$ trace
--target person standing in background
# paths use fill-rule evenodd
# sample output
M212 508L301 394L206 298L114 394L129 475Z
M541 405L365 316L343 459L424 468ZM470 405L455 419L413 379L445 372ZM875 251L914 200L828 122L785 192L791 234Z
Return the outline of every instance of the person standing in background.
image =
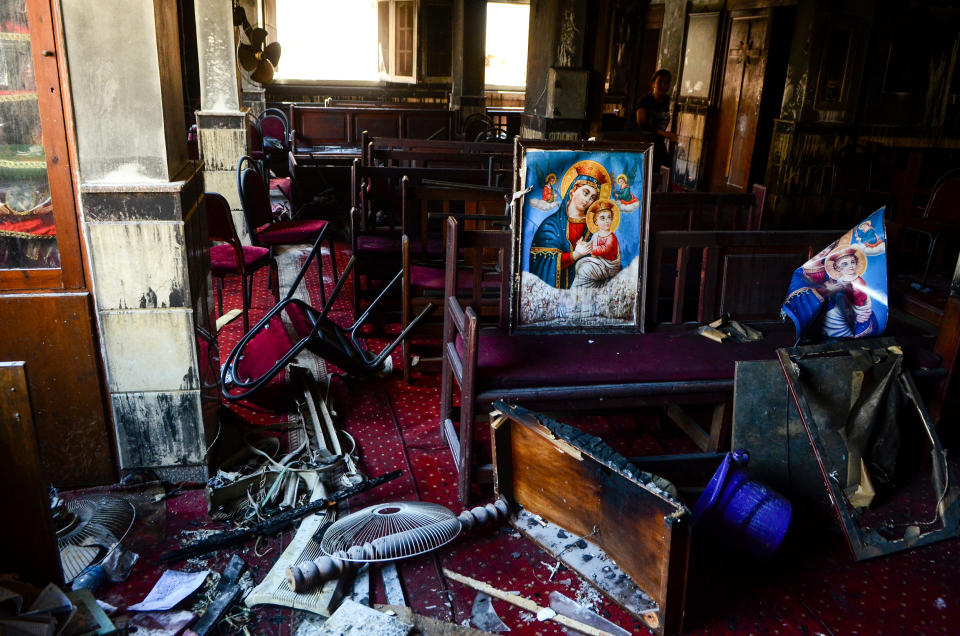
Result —
M666 69L658 69L651 78L651 91L641 99L635 112L635 119L638 129L654 136L654 167L658 168L664 165L669 165L669 156L666 145L665 140L677 142L677 136L668 130L670 123L670 99L669 95L672 79L670 71Z

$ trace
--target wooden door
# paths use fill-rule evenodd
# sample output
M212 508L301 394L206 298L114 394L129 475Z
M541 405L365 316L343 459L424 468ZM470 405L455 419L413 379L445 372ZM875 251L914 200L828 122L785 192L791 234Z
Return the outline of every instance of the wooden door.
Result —
M60 487L110 483L116 480L115 445L107 415L105 386L78 227L67 128L72 118L64 107L59 62L63 44L56 34L50 0L9 0L0 3L6 11L0 25L0 132L0 326L0 361L25 361L41 459L48 482Z
M757 15L731 15L728 24L728 36L720 97L719 111L715 128L710 174L710 189L714 191L748 192L750 185L750 174L764 85L768 48L770 17L768 13Z

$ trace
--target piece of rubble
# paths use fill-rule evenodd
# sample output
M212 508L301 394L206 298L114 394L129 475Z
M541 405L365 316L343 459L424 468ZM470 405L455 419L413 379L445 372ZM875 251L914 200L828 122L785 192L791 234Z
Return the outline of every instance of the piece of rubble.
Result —
M328 619L319 633L323 636L406 636L412 632L414 626L396 618L385 614L349 599L345 599L340 606Z

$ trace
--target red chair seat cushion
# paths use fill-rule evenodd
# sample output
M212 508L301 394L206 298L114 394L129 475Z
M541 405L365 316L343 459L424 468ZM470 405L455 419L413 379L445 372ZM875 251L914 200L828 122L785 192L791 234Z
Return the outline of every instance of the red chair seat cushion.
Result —
M215 275L220 275L234 273L239 273L235 250L231 244L219 244L211 247L210 254L211 271ZM241 250L245 268L249 270L254 269L269 259L269 248L254 246L243 246Z
M285 220L273 223L256 232L257 242L269 245L309 243L315 241L320 232L327 224L327 220L317 219L308 219L302 220L297 219L293 220Z
M248 381L260 378L272 368L280 358L290 350L294 344L283 323L278 316L274 316L264 327L254 335L243 350L236 366L237 379L241 381Z
M382 235L369 234L357 236L357 253L401 254L401 242L399 236L386 236Z
M482 332L479 338L478 353L478 389L548 386L560 386L734 379L735 361L774 359L776 348L792 346L794 339L792 329L774 329L765 334L764 340L754 343L716 343L692 332L668 333L581 335L529 335L511 336L498 332ZM462 343L458 339L457 346L462 352Z
M443 290L445 287L445 273L444 268L418 265L412 265L411 268L410 280L412 285L425 289L436 290ZM461 269L458 273L458 289L472 289L472 270ZM482 288L495 288L499 287L499 281L491 280L481 281Z

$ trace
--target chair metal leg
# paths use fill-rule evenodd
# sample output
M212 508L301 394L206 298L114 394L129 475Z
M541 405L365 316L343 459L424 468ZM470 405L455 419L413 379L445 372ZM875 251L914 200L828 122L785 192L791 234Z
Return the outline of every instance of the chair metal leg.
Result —
M326 295L324 282L322 262L322 256L318 253L316 258L318 273L320 290L321 298L321 306L326 306Z
M333 276L333 281L335 285L338 281L338 277L339 278L336 261L336 254L334 240L331 236L329 243L330 258Z
M921 290L927 290L926 284L930 272L932 261L940 234L936 233L931 235L927 257L927 259L922 277L920 283Z
M214 285L217 293L218 307L218 316L223 316L223 293L224 279L221 277L214 277Z
M360 301L359 297L360 291L360 275L356 267L355 267L351 273L353 283L352 298L352 316L355 321L360 315ZM355 254L353 258L357 258Z
M243 300L249 307L252 302L252 295L253 285L252 274L241 274L241 283L243 296Z
M252 294L252 282L253 276L241 275L242 316L244 335L249 331L249 320L248 315Z

